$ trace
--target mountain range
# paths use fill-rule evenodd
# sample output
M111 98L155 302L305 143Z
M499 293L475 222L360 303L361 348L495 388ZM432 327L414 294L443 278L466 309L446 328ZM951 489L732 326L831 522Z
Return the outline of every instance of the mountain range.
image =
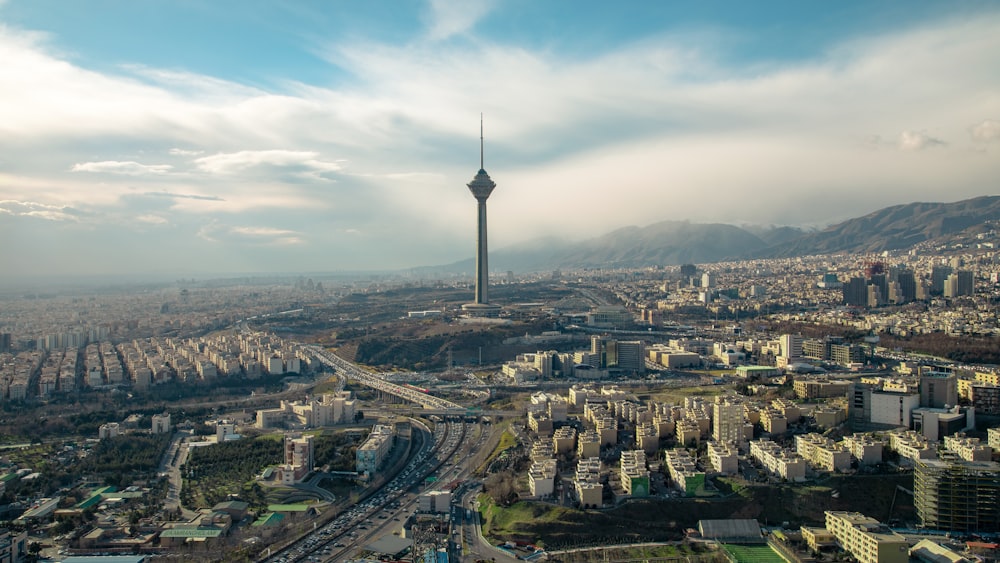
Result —
M643 227L629 226L588 240L573 242L552 238L534 240L520 245L499 249L490 253L490 265L493 270L523 272L587 268L634 268L692 263L707 263L741 259L790 257L820 254L867 253L908 249L918 244L939 241L943 243L957 236L970 236L996 228L1000 220L1000 196L985 196L951 203L914 203L892 206L818 230L809 231L794 227L737 226L717 223L704 224L685 221L665 221ZM472 272L474 267L472 258L444 266L421 268L425 272Z

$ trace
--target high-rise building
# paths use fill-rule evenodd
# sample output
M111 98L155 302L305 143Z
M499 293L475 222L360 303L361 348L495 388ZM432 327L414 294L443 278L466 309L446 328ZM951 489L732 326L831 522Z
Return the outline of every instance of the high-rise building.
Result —
M591 338L591 352L598 361L596 367L602 369L616 369L628 372L645 373L645 344L641 341L620 341L602 336L596 335Z
M733 397L718 396L713 406L713 438L717 443L739 445L746 443L745 429L746 425L744 414L745 410L744 404Z
M803 354L803 339L802 335L784 334L780 336L780 355L789 359L801 358Z
M912 269L895 267L890 269L889 274L890 280L898 284L899 293L894 301L898 304L910 302L916 299L916 278Z
M488 292L489 271L488 260L487 229L487 200L496 186L484 168L483 159L483 138L481 121L481 166L475 177L467 186L478 203L475 296L474 302L463 305L463 310L475 316L495 316L499 311L499 307L489 303Z
M954 460L922 459L917 461L914 471L914 501L918 516L925 528L960 531L995 531L1000 528L1000 464L994 462Z
M951 298L963 296L970 296L974 294L974 281L973 272L968 270L957 270L948 276L944 283L943 292L944 296Z
M932 267L931 274L931 295L942 295L944 291L944 285L947 278L953 273L953 269L951 266L941 265L936 265Z
M844 304L851 306L864 307L868 305L868 293L866 281L864 277L852 277L848 282L844 283L842 290Z

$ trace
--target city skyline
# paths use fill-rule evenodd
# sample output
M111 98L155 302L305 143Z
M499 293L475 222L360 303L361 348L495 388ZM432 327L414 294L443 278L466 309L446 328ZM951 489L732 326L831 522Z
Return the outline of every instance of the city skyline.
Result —
M272 272L397 269L467 260L475 250L465 182L476 157L476 120L483 111L489 120L487 159L505 186L491 202L493 248L499 249L545 236L584 238L622 227L675 219L708 222L822 226L893 204L989 196L1000 168L1000 103L997 99L1000 10L990 3L848 3L819 7L789 2L764 7L722 3L698 7L512 2L323 5L308 3L127 4L0 0L0 231L9 242L0 253L8 276Z

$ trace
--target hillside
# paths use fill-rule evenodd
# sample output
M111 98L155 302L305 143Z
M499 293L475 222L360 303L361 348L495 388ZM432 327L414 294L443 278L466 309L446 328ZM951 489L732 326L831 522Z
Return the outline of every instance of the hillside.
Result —
M761 255L784 257L813 254L827 254L841 252L852 252L859 253L906 249L920 243L952 235L990 221L1000 221L1000 196L986 196L952 203L913 203L885 208L861 217L848 220L818 232L805 234L793 240L774 246Z

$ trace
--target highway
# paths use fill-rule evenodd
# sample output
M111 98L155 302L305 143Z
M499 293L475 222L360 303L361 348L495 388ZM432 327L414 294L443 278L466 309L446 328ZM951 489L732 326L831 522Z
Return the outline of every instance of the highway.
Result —
M477 559L515 561L484 540L478 525L478 515L467 512L467 508L482 484L468 480L496 437L494 426L462 420L470 411L465 407L420 391L392 383L318 347L310 346L310 351L339 374L356 380L365 385L421 405L423 409L412 414L419 415L438 414L446 418L434 424L433 431L416 420L428 437L399 473L362 502L345 510L328 522L280 549L269 550L261 560L268 563L317 562L342 561L358 555L365 545L402 527L404 521L415 511L418 497L429 477L434 477L438 483L462 482L453 497L447 546L452 561L473 561Z
M417 495L411 491L419 487L427 477L436 474L441 482L452 477L453 471L449 466L459 458L458 453L462 450L469 429L478 425L456 420L436 424L433 433L433 439L425 442L425 447L413 457L399 474L364 501L344 511L331 521L280 550L266 553L263 560L272 563L341 561L349 557L351 553L376 538L389 533L411 513L417 501Z
M308 349L323 363L369 387L420 405L426 409L430 409L450 415L462 416L469 410L465 407L420 391L389 382L380 374L373 374L352 363L316 346L309 346Z

